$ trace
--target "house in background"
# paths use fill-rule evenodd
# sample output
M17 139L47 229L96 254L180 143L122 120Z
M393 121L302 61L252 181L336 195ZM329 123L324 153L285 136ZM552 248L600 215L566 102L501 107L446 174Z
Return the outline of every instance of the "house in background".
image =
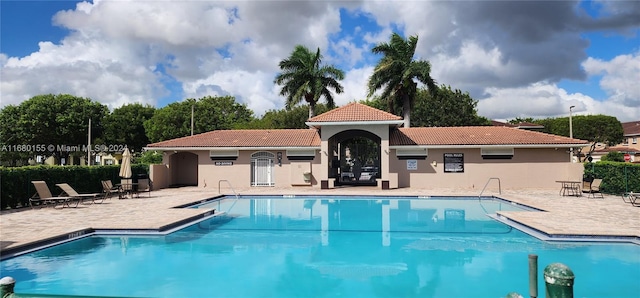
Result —
M610 152L619 152L625 155L625 160L629 162L640 162L640 121L634 121L630 122L622 122L624 140L623 142L613 147L600 146L592 153L593 161L598 161Z
M543 125L527 122L521 122L517 124L513 124L505 122L498 121L496 120L492 120L492 125L495 126L511 127L514 128L530 130L536 131L540 131L545 128L544 127Z
M583 164L571 162L569 149L587 146L587 141L522 129L500 126L440 127L418 127L404 128L401 117L358 103L351 103L307 120L308 129L220 130L149 144L145 149L163 151L163 164L150 166L150 175L155 187L160 188L176 185L190 185L216 188L225 180L235 188L268 186L281 187L313 187L324 189L347 186L351 187L364 185L387 189L408 187L480 189L492 178L499 178L503 188L515 189L534 188L556 189L556 180L576 180L582 178Z

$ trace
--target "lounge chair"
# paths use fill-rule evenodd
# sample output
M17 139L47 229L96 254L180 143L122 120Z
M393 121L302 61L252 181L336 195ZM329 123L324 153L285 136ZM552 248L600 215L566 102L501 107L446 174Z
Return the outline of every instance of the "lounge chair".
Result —
M29 199L29 203L32 209L36 206L44 207L47 205L51 205L55 208L57 206L61 204L63 209L65 205L66 206L70 207L70 202L76 201L76 208L80 200L75 200L74 198L66 196L61 196L55 197L51 194L50 190L45 181L32 181L32 183L36 189L36 193Z
M622 194L622 198L624 202L629 203L633 206L640 206L640 193L628 192L630 193L624 193Z
M595 179L588 185L588 189L585 184L585 186L583 186L582 192L590 195L590 197L595 198L597 193L600 198L604 199L603 195L600 190L600 186L602 181L602 179Z
M104 199L110 198L114 194L118 194L120 197L120 187L116 186L112 184L111 180L105 180L101 182L103 187L103 195Z
M101 204L104 200L104 196L103 198L100 193L80 194L68 184L66 183L55 184L62 189L62 191L61 195L65 195L74 198L79 201L90 200L92 200L93 203L97 203L97 200L102 199L100 202Z

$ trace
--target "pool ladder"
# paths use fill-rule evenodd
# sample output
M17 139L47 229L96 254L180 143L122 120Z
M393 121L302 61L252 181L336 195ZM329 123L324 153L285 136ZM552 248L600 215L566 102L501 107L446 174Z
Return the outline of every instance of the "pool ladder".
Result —
M493 178L489 178L487 182L478 196L479 200L480 199L483 193L488 185L492 180L496 180L498 181L499 193L500 195L501 193L501 184L500 179L496 177L491 177Z
M218 193L220 193L221 186L221 182L226 182L229 186L234 194L237 200L239 197L239 196L237 192L236 192L231 184L228 180L219 180L218 183Z
M236 192L231 184L228 180L219 180L218 183L218 193L220 193L221 186L221 182L226 182L229 186L234 194L236 199L235 199L233 203L226 212L228 213L235 205L237 202L239 198L239 196L237 192Z
M485 215L488 215L488 213L486 209L482 203L482 195L488 185L492 180L498 180L499 194L501 194L501 184L500 179L496 177L491 177L493 178L489 178L487 182L478 196L478 200L480 204L480 205L485 213Z

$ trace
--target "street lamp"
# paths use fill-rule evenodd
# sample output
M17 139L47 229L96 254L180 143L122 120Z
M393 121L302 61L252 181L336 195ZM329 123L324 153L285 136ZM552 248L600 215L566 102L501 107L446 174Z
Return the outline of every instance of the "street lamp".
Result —
M574 106L570 106L569 111L569 128L570 138L573 138L572 125L572 109L576 107Z
M572 123L572 109L576 107L574 106L570 106L569 111L569 132L571 140L573 138ZM573 162L573 147L571 147L570 150L570 161Z

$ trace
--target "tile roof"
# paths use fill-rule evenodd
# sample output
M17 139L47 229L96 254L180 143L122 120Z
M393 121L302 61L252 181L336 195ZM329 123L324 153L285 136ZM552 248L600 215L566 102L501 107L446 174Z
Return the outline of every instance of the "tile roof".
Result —
M621 146L616 146L614 147L610 147L594 150L594 153L603 153L614 152L629 153L633 153L637 154L640 153L640 150L631 147Z
M391 146L413 145L442 146L450 145L455 146L494 145L567 145L572 144L587 145L587 141L538 132L505 127L487 126L477 126L475 127L419 127L392 129L389 142ZM318 132L313 129L279 129L277 130L218 130L201 134L151 144L146 147L152 148L206 147L320 147L320 138Z
M511 127L515 127L517 126L509 123L508 123L495 120L491 120L493 126L500 126Z
M401 117L357 102L353 102L346 105L329 111L309 119L308 122L344 122L367 121L398 121L404 119Z
M519 129L499 126L474 126L470 127L422 127L400 128L391 132L390 137L390 145L394 146L403 145L530 145L577 144L584 145L589 143L587 141L533 131Z
M319 135L315 129L266 129L264 130L217 130L196 135L190 136L150 144L146 147L248 147L320 147L320 139Z
M622 123L623 130L624 134L624 136L629 136L640 135L640 121L634 121L632 122L626 122Z

